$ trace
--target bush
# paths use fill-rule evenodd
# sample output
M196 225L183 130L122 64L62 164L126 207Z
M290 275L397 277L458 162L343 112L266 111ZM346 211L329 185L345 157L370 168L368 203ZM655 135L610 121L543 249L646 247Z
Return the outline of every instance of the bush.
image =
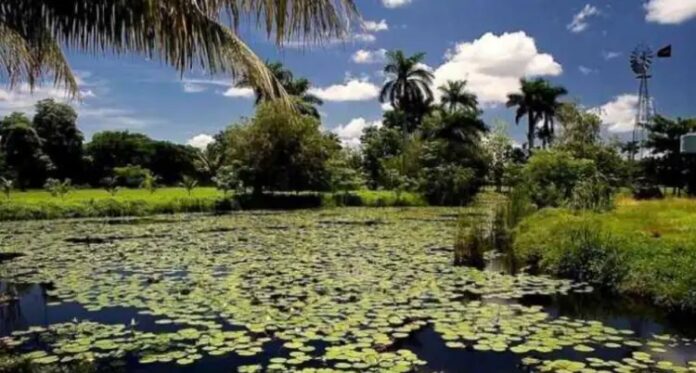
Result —
M127 166L114 168L113 172L118 184L130 188L136 188L140 187L144 180L151 174L150 170L144 168L140 166L127 165Z
M485 228L480 224L476 224L470 225L468 219L460 220L457 236L455 237L454 250L454 265L459 266L470 266L481 269L485 266L484 254L490 247L490 240Z
M592 160L574 158L570 153L562 151L537 151L530 159L524 170L524 175L533 201L540 207L558 207L564 205L572 196L573 191L579 182L597 174L597 168Z
M569 206L574 209L579 210L607 211L613 208L615 189L609 183L603 175L597 173L589 177L578 182L574 188L569 202Z
M436 205L454 205L459 206L467 204L471 202L480 188L480 185L475 174L474 170L451 164L425 169L422 187L423 192L429 203Z

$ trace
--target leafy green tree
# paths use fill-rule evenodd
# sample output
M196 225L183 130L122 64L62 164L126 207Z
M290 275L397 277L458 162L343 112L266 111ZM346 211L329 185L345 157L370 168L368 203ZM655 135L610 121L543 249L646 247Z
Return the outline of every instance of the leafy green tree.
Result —
M146 161L142 166L148 169L160 178L160 182L165 185L173 185L182 180L183 175L194 175L197 171L196 162L197 154L197 149L191 147L173 143L166 141L153 141L151 144L152 151Z
M117 179L119 185L131 188L135 188L140 187L145 179L152 175L151 171L139 165L128 165L121 167L115 167L113 170L113 174Z
M301 116L274 103L264 103L258 106L255 117L245 124L233 126L227 131L227 157L228 164L235 166L240 178L245 185L251 187L256 194L266 191L324 190L328 187L328 174L326 163L340 148L340 144L335 137L322 133L319 121L309 116Z
M498 192L501 192L504 184L509 178L509 174L513 165L513 150L514 152L513 141L507 131L507 126L505 122L498 122L487 138L485 145L490 162L489 173L489 177Z
M581 182L597 174L597 168L593 160L575 158L570 152L558 150L546 150L534 153L529 159L524 169L525 182L528 187L533 201L540 207L552 206L557 207L563 205L572 198L575 187Z
M84 173L82 169L83 151L83 135L76 125L77 114L73 108L69 105L57 102L52 99L48 99L37 102L36 107L36 113L33 119L33 125L38 135L42 140L42 152L49 157L54 167L51 174L58 179L71 178L78 181Z
M385 126L381 127L369 127L365 129L361 137L362 151L362 167L366 175L368 188L372 189L376 189L380 186L384 176L383 160L396 157L402 152L404 145L401 133L398 129Z
M448 81L446 85L441 86L437 89L441 92L441 100L442 108L450 112L454 112L461 110L476 113L478 112L478 100L476 95L467 91L466 90L467 81L459 81Z
M92 173L95 180L99 180L112 175L114 168L135 165L145 166L149 164L151 159L155 152L153 142L150 138L143 134L131 133L127 131L104 131L93 135L92 139L86 146L86 153L89 157L91 161Z
M3 119L0 123L0 148L3 152L6 164L10 171L15 175L19 188L24 189L28 187L40 187L45 179L47 172L51 169L52 165L49 158L42 151L42 141L36 131L31 125L30 121L23 113L13 113Z
M215 183L217 189L223 191L224 194L227 195L229 191L243 191L243 185L234 166L221 166L217 173L213 178L213 182Z
M61 49L65 47L94 54L112 53L137 53L150 58L158 58L183 73L195 67L212 74L224 73L243 74L251 77L255 87L271 95L275 94L273 77L262 62L240 37L237 30L241 20L248 20L252 26L263 28L269 38L279 45L290 39L315 40L331 39L344 36L351 21L357 18L357 10L353 0L291 0L279 2L262 0L226 1L203 0L189 1L161 0L108 1L48 0L13 0L0 6L0 65L12 85L24 80L32 86L48 75L75 95L79 95L79 85ZM219 20L224 14L229 15L230 28Z
M680 146L681 137L696 130L696 118L684 119L679 118L675 120L660 116L656 116L652 123L647 126L648 136L645 146L650 150L652 157L645 162L654 164L652 175L653 180L659 180L661 184L673 188L675 193L679 193L688 185L690 194L696 194L696 183L689 184L688 182L696 178L696 161L693 156L681 154Z
M388 62L384 69L387 79L380 93L380 103L390 103L394 109L399 110L406 114L406 120L403 124L403 133L407 132L408 127L414 128L418 126L433 100L433 93L430 87L433 83L434 76L423 64L425 53L418 53L412 56L406 56L403 51L396 50L387 52Z

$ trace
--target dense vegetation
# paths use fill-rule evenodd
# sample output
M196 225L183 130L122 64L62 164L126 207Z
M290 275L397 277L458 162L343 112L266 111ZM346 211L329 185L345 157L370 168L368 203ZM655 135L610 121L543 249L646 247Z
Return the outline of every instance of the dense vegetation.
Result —
M610 212L600 213L588 211L580 213L561 209L545 210L525 220L517 229L514 252L519 260L536 265L541 270L561 276L586 281L608 290L628 293L648 298L659 304L696 311L696 201L681 199L636 202L629 199L621 199L616 209Z

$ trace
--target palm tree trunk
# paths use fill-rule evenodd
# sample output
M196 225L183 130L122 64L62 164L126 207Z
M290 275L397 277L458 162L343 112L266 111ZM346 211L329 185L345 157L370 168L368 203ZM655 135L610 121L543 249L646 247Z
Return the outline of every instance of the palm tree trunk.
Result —
M528 144L528 151L531 155L531 153L534 148L535 128L535 124L533 112L531 110L528 114L528 132L527 136Z

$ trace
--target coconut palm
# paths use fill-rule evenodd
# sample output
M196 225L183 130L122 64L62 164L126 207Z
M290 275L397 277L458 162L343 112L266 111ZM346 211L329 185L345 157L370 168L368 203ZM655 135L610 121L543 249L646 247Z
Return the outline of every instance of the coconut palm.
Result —
M211 74L246 75L253 86L274 97L278 95L273 77L264 64L235 32L242 18L261 27L278 46L289 40L312 41L345 36L349 22L358 14L353 0L291 0L279 1L257 0L68 0L5 0L0 7L0 76L4 76L12 86L26 81L32 89L43 77L52 76L55 84L63 84L71 94L78 95L79 89L76 79L62 51L62 47L94 54L112 53L116 54L137 53L150 58L158 58L183 73L196 66ZM221 21L222 16L228 16L230 28Z
M473 113L478 113L478 101L476 95L465 90L467 81L453 81L449 80L447 84L439 87L438 89L441 94L441 103L442 107L447 109L450 112L454 112L460 109Z
M543 108L541 92L543 91L545 85L543 79L537 79L531 81L523 78L520 82L521 92L508 95L507 107L516 107L516 115L515 120L518 125L523 117L527 116L528 127L527 136L527 145L530 152L534 147L534 141L537 134L536 128L537 122L542 118Z
M311 87L311 83L306 78L295 78L292 72L284 67L282 63L278 62L267 63L267 67L278 83L278 88L282 88L291 98L294 104L295 109L302 115L309 115L319 119L320 115L316 106L323 105L323 101L314 95L308 93ZM258 105L265 101L274 98L262 90L253 86L253 82L246 75L241 78L237 84L238 87L253 88L256 96L255 104ZM276 97L279 93L277 88L275 93Z
M545 84L541 91L541 102L540 115L543 121L543 126L539 132L539 136L542 141L544 149L549 144L553 143L555 136L555 119L558 111L561 105L559 98L567 94L567 90L561 86L555 86L546 81Z
M433 93L431 88L434 77L432 73L427 69L423 63L425 53L418 53L408 58L403 51L397 50L387 52L387 56L388 62L384 69L387 79L380 93L380 102L385 103L390 103L394 108L402 110L407 113L409 113L426 102L432 102L433 98Z

